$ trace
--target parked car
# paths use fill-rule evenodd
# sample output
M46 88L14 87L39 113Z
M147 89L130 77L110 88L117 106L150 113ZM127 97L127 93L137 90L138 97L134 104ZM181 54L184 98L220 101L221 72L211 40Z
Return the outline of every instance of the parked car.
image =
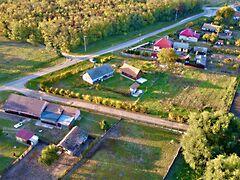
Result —
M15 123L14 128L18 129L16 128L18 128L24 125L22 124L24 123L20 122L16 124Z

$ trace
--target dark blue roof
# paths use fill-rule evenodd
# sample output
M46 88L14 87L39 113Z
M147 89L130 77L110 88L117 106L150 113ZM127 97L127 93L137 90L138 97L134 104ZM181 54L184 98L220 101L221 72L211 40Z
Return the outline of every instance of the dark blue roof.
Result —
M104 64L104 65L88 70L87 72L91 78L93 80L103 77L103 76L114 72L113 68L108 64Z

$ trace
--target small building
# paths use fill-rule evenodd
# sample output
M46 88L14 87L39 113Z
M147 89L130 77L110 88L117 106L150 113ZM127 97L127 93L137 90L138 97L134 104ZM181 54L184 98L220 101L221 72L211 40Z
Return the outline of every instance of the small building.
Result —
M160 39L155 42L153 47L154 49L154 51L159 51L164 48L172 48L173 44L171 40L167 37L164 37Z
M234 15L233 19L239 21L240 19L240 12L236 11Z
M215 45L222 46L224 45L224 40L218 40L215 44Z
M143 91L138 89L140 85L140 84L136 82L134 83L130 86L130 94L134 97L139 97L143 92Z
M187 53L189 50L189 46L190 48L189 43L179 42L174 42L173 47L176 52L183 52Z
M105 64L103 65L89 70L82 76L84 77L82 77L84 81L89 82L87 83L92 84L103 81L113 76L114 72L114 70L109 64Z
M200 33L199 35L196 31L191 30L193 29L187 28L180 32L179 37L180 40L182 40L190 42L197 42L200 37Z
M207 64L207 56L205 55L196 55L195 57L195 61L198 67L202 68L206 68Z
M224 30L224 32L220 33L219 34L219 39L228 40L230 40L232 37L232 31L228 30Z
M215 25L211 23L204 23L202 27L203 32L204 31L215 32L216 33L220 31L221 27L222 26Z
M121 68L120 66L120 70L121 74L122 75L130 79L135 80L139 79L141 77L142 73L142 71L141 70L126 63L125 62Z
M30 145L34 146L35 145L38 143L38 138L39 140L38 136L34 135L35 134L27 130L23 129L22 129L20 130L16 133L16 139L20 142Z
M40 119L42 113L48 104L48 102L34 98L32 98L15 94L11 94L8 98L3 107L4 111L7 112L15 114L21 115L38 119Z
M76 156L80 155L81 149L83 145L87 140L88 139L88 135L86 131L83 130L76 126L74 127L73 127L65 137L59 142L58 146L62 148L67 154Z
M208 51L208 48L207 47L203 47L195 46L194 49L194 53L197 55L206 55Z

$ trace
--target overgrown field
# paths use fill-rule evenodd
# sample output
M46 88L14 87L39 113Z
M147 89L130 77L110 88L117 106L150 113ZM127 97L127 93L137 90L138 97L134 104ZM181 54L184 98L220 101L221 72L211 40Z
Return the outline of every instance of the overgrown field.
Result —
M119 129L115 131L114 138L106 141L102 146L100 150L96 152L92 159L91 159L74 173L71 178L74 179L129 179L131 176L131 179L162 179L166 173L167 169L174 157L178 150L179 144L180 135L155 127L153 127L126 121L122 121L120 124Z
M232 76L213 73L206 71L192 68L180 67L176 70L178 73L161 70L154 62L145 61L136 59L131 59L115 56L116 57L107 63L109 63L114 66L116 71L114 77L111 78L99 84L92 86L83 81L81 76L85 71L87 69L92 67L91 62L84 62L77 65L43 77L33 81L28 84L29 87L38 87L40 82L42 84L47 88L41 88L44 90L51 93L58 94L70 97L77 97L92 102L140 112L147 113L164 117L169 117L170 120L184 122L188 116L189 112L207 110L212 111L219 110L223 110L227 111L231 104L236 89L237 81L236 77ZM123 62L124 61L139 68L144 71L143 77L149 80L139 87L145 92L140 98L134 98L129 95L129 87L134 82L119 75L119 68Z
M7 82L18 78L32 72L35 72L40 69L46 67L52 66L63 61L63 59L58 57L54 52L47 51L44 47L38 47L25 43L20 43L12 41L7 40L7 39L0 36L0 70L1 68L0 75L0 85Z

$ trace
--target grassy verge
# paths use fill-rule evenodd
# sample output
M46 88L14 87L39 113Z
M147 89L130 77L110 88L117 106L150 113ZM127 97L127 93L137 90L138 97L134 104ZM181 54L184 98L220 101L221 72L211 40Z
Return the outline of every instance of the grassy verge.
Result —
M64 59L57 56L56 53L52 52L46 50L45 47L36 47L26 43L23 43L11 41L3 37L0 37L0 65L1 69L0 74L0 85L1 85L9 81L17 79L30 73L36 72L42 68L47 68L45 67L53 66L64 61Z
M85 165L78 169L72 176L72 178L79 179L96 179L94 178L103 179L127 179L131 176L131 179L160 179L164 176L171 161L176 153L179 146L179 135L156 127L144 125L126 121L122 121L118 130L117 129L114 133L115 138L110 139L103 144L100 150L96 152L92 159L88 161Z

